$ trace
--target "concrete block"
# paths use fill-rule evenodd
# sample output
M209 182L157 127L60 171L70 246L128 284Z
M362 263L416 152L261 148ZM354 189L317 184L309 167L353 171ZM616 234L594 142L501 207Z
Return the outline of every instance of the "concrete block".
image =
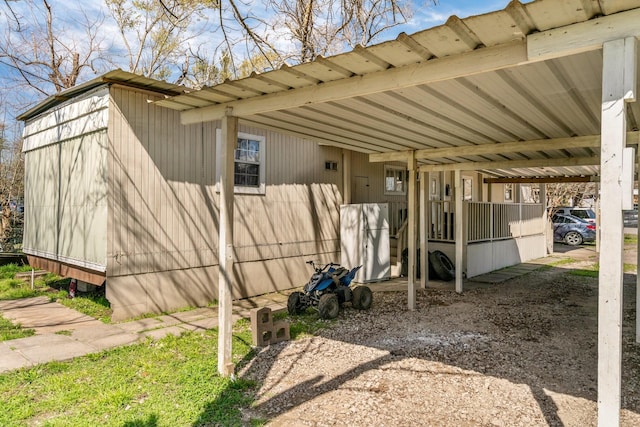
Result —
M289 322L283 321L278 321L273 324L273 337L271 341L272 344L277 343L282 341L286 341L290 340L290 327Z
M271 309L267 307L263 307L250 310L250 316L252 332L252 342L254 346L265 346L270 344L271 336L271 329L273 325Z
M264 307L262 308L252 309L250 313L251 326L252 330L252 342L254 346L265 346L290 339L290 334L289 323L284 321L273 322L273 315L272 310L268 307Z

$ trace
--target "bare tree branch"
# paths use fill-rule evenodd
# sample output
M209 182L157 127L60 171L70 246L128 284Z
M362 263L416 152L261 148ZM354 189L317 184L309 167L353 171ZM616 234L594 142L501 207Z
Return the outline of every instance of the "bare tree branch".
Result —
M104 53L97 38L101 23L99 19L91 21L85 13L85 22L74 23L86 32L81 49L75 45L75 41L67 36L63 27L57 26L52 5L48 0L32 0L28 2L32 13L27 25L23 26L21 31L7 29L0 40L0 62L16 71L15 84L43 95L48 95L76 85L84 69L96 69L95 59L104 57Z
M11 6L9 2L9 0L4 0L5 5L11 16L13 17L13 21L14 21L16 25L16 29L14 29L18 32L22 30L21 24L17 14L15 12Z

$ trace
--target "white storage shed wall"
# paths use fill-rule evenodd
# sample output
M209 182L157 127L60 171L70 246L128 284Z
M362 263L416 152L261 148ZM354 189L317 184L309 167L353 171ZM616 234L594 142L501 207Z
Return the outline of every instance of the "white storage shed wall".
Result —
M28 254L103 273L106 268L107 234L107 150L108 88L102 88L85 94L71 102L67 102L28 121L25 126L23 148L25 159L25 220L23 244L23 251Z

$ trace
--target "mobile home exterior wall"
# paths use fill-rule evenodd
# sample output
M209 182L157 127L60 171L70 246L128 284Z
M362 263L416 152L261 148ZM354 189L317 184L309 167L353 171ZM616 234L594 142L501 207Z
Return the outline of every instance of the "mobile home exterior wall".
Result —
M213 122L188 126L181 125L179 113L155 106L148 101L158 99L155 95L120 87L112 87L109 120L108 250L107 261L108 282L107 295L114 309L114 318L128 317L139 313L166 310L191 305L203 305L217 298L218 260L218 194L216 190L216 129L220 124ZM325 169L325 161L340 161L341 149L318 146L314 143L264 130L241 126L240 132L263 137L265 142L265 194L236 194L234 228L236 298L249 296L302 285L309 274L306 259L339 260L339 206L341 202L341 173Z
M45 106L28 116L25 128L25 223L24 248L40 266L71 276L82 273L88 275L76 278L100 285L106 280L106 292L116 320L148 312L156 312L209 303L217 298L218 264L218 194L216 190L216 122L185 126L181 124L179 113L152 104L162 96L153 90L106 83L85 91L78 90L70 100L49 108ZM240 298L303 285L310 273L305 260L339 261L339 207L342 202L342 150L270 131L240 124L240 131L264 140L262 163L264 186L259 194L236 194L234 223L235 275L233 297ZM338 167L326 168L325 161Z

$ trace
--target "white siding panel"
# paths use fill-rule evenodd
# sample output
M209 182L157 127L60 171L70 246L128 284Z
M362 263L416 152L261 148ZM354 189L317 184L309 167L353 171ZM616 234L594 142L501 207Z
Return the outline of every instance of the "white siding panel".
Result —
M106 147L107 135L104 131L82 136L60 143L43 147L25 154L26 177L25 182L25 227L24 252L44 255L49 258L104 271L106 267L106 253L107 211Z
M513 239L498 240L490 242L475 243L467 246L467 268L466 272L468 278L473 277L496 270L540 258L546 256L546 248L544 235L540 234Z
M22 151L26 152L41 147L74 138L94 132L106 129L108 120L107 110L103 110L90 113L76 120L62 124L58 127L45 130L42 132L25 138Z
M492 247L494 243L492 242L483 242L481 243L476 243L468 245L466 249L467 257L467 266L466 270L467 278L474 277L488 272L493 271L493 251Z
M107 126L108 116L108 89L102 88L96 91L87 93L81 99L75 99L70 103L66 103L38 117L31 120L26 124L23 134L24 139L23 148L24 152L102 129Z
M58 163L60 146L49 146L39 150L25 153L25 182L24 197L25 215L23 245L23 251L36 250L52 254L56 254L57 242L56 231L58 227L57 222L58 200L56 188L60 180L60 170Z

